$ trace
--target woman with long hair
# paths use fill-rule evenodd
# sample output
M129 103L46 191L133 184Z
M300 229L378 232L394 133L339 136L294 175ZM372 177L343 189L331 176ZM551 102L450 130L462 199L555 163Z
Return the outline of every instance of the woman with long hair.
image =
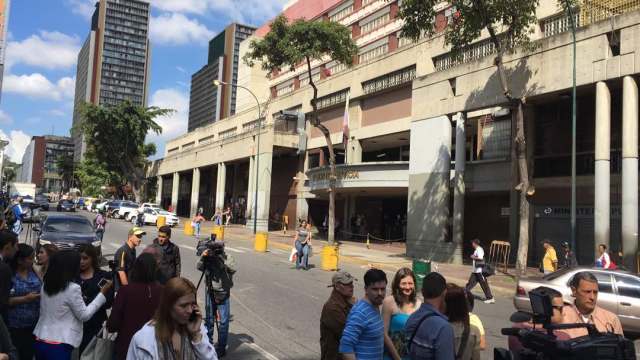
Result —
M465 289L454 284L447 284L447 290L445 298L446 309L445 313L454 330L455 341L454 342L455 358L462 360L480 360L480 342L481 336L478 328L470 323L469 311L469 305Z
M40 292L42 284L40 279L33 269L34 248L24 243L17 244L17 250L11 261L11 265L14 274L12 280L12 285L9 299L8 326L12 341L18 351L20 359L32 359L34 355L34 340L33 331L38 320L40 308Z
M294 246L297 252L296 269L301 269L308 270L309 266L308 261L311 243L311 232L306 220L302 220L299 227L296 231L294 237Z
M408 359L407 344L407 339L405 338L404 327L409 317L421 306L421 302L417 297L415 284L416 282L414 274L412 270L408 268L400 268L395 275L391 285L391 295L386 297L382 306L382 314L384 326L384 341L385 349L384 360L388 359L399 360Z
M99 264L99 259L97 249L91 245L87 244L81 246L79 250L80 256L80 271L79 275L74 281L80 285L84 301L87 304L91 303L100 292L100 283L103 279L107 280L112 277L110 273L100 269ZM84 322L83 329L83 336L81 344L79 348L81 354L93 337L95 337L102 328L107 318L106 310L110 308L113 301L114 293L111 291L106 294L106 302L88 321Z
M48 267L49 261L52 255L59 251L58 247L53 244L45 244L40 247L36 256L37 267L35 267L36 272L42 281L44 279L44 275L46 272Z
M107 281L93 301L87 306L84 302L80 286L72 281L79 275L80 265L80 254L75 251L63 250L56 253L50 258L48 269L44 277L44 284L40 302L40 316L34 331L36 337L35 352L36 360L70 360L73 349L81 344L83 332L83 322L88 321L106 302L106 295L112 288L112 281Z
M202 315L196 300L197 290L192 282L184 278L172 278L167 283L159 306L153 319L134 335L128 350L128 360L150 359L159 360L217 360L217 355L207 336L207 331L202 321Z
M127 358L127 350L132 337L140 328L152 318L160 302L162 291L162 286L158 284L157 279L158 268L156 259L153 254L144 252L136 258L131 272L129 285L121 287L116 296L111 313L107 322L107 327L109 331L118 333L115 343L116 360L123 360Z

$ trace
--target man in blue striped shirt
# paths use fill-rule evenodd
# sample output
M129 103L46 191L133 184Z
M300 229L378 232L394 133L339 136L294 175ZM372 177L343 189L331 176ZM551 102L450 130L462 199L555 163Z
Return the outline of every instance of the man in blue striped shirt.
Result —
M384 340L384 326L380 311L380 307L385 297L386 293L387 280L386 275L382 270L376 269L370 269L364 274L365 292L365 297L357 302L350 311L340 343L339 350L345 360L379 360L383 358Z

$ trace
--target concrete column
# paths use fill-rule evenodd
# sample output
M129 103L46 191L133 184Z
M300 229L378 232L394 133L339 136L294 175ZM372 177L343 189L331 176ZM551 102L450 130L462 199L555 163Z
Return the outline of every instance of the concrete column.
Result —
M162 197L163 181L163 177L161 176L157 176L157 183L156 200L156 204L161 207Z
M624 264L631 270L637 269L636 260L636 255L638 251L638 132L639 107L638 102L638 87L632 76L625 76L623 79L623 113L622 136L622 247L624 255Z
M226 180L226 165L223 163L219 163L217 167L217 174L215 203L215 207L223 210L224 208Z
M455 172L453 186L454 191L453 214L453 242L462 246L464 241L464 225L465 191L464 175L466 159L466 144L465 121L466 114L458 113L456 120L456 137Z
M308 157L305 153L305 155L300 155L298 159L298 172L296 173L297 183L296 191L297 195L296 204L296 219L289 219L289 226L291 229L295 229L298 223L298 219L308 219L308 204L307 200L305 196L307 190L304 185L306 177L305 173L308 168Z
M349 139L348 143L347 156L347 164L358 164L362 162L362 147L360 141L357 139Z
M191 196L190 211L190 215L192 219L195 216L198 210L199 195L200 183L200 168L193 168L192 183Z
M246 215L245 215L247 219L253 219L254 209L255 185L255 161L254 156L250 156L249 159L248 187L247 194L247 202Z
M172 183L171 204L173 211L177 213L178 196L179 192L179 173L174 171L173 176Z
M272 165L272 151L270 148L258 154L255 161L258 168L257 177L258 175L257 195L257 231L268 231L269 210L270 204L270 194ZM246 225L253 227L253 220L251 223ZM252 195L255 196L255 189Z
M604 244L609 246L610 238L610 159L611 97L609 89L606 83L601 81L596 84L596 110L595 131L596 135L595 142L595 188L594 211L594 237L595 241L594 254L597 254L597 249L599 244Z

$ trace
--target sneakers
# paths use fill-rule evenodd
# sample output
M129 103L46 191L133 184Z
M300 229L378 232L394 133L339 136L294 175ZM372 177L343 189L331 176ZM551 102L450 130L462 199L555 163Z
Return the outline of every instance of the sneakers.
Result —
M488 299L483 302L486 304L495 304L495 299L493 298L489 299Z

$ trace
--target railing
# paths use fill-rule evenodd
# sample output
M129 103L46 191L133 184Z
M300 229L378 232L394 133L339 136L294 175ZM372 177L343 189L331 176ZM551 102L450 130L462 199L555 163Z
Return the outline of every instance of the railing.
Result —
M433 58L433 60L436 71L440 71L448 69L458 65L464 63L479 59L492 54L495 53L495 47L493 43L490 39L485 39L471 45L464 49L456 56L450 52Z
M416 77L416 69L415 65L410 67L406 68L387 74L371 80L368 80L362 83L363 90L365 94L369 94L373 93L389 88L413 81Z
M563 33L571 30L571 22L570 18L567 14L563 13L559 13L549 18L542 20L540 24L541 29L544 37L548 37ZM580 26L580 16L577 12L574 16L577 28Z
M281 119L275 119L274 122L274 130L275 132L291 134L296 134L298 133L297 128L297 120L295 119L285 119L279 118Z
M534 177L538 178L551 177L565 177L570 176L571 164L571 154L562 154L560 155L540 156L534 157ZM595 172L595 156L594 152L576 153L576 173L578 176L585 175L593 175ZM610 170L612 174L619 174L622 170L622 156L620 150L612 150L610 157Z
M640 0L583 0L580 9L580 23L582 27L599 21L608 19L614 16L640 9Z

